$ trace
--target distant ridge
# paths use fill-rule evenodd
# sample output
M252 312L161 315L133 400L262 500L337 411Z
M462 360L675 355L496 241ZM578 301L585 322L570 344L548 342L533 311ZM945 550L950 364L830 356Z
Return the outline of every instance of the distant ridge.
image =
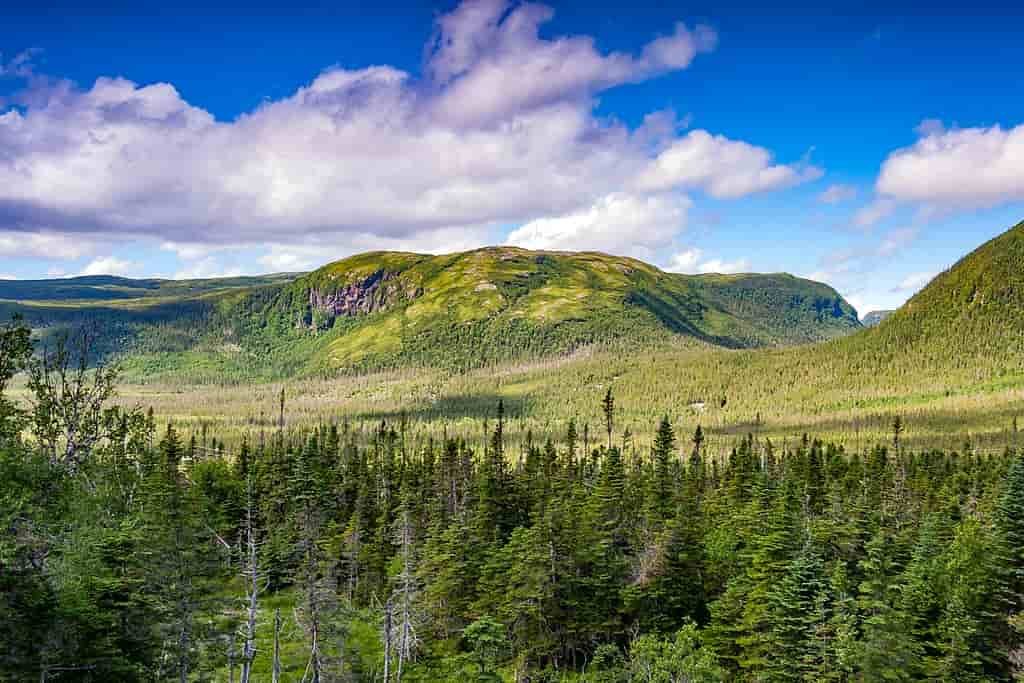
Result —
M864 327L875 327L892 314L895 310L877 310L867 313L861 320L861 322Z
M398 252L371 252L336 261L308 274L184 281L142 280L108 277L0 283L0 312L22 312L35 327L50 330L88 320L103 322L106 352L122 356L129 371L141 375L202 372L211 379L290 376L302 373L421 365L458 370L500 361L560 354L594 343L611 342L639 345L679 337L730 348L792 345L836 338L862 328L854 310L832 287L784 274L688 275L669 273L635 259L590 252L542 252L509 247L494 247L438 256Z

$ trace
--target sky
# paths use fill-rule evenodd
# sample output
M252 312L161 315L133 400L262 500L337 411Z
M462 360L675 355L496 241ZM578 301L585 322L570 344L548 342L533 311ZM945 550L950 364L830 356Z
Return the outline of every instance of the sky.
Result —
M960 257L1024 218L1024 40L1024 9L1006 3L928 4L927 10L903 2L772 3L607 1L528 3L493 0L453 2L148 2L41 2L6 7L0 30L0 278L27 279L91 274L183 278L307 270L354 253L383 249L441 253L495 244L559 250L597 250L639 258L675 272L788 272L834 285L861 313L896 307Z

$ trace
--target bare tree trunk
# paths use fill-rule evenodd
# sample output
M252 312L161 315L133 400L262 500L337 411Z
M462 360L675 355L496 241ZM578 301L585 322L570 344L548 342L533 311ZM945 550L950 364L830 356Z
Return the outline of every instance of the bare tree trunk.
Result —
M281 620L280 613L280 609L275 609L274 626L273 649L272 672L272 683L280 683L281 675L280 644Z
M392 634L392 612L391 597L385 602L385 616L383 636L384 636L384 675L383 679L384 683L390 683L391 638Z
M184 618L179 634L178 647L179 645L179 679L180 683L188 683L189 668L188 657L188 651L190 644L190 636L187 622Z
M235 648L236 644L236 639L233 634L229 645L228 656L229 678L229 683L235 683L235 664L236 652Z
M399 599L397 661L396 680L401 681L405 663L413 658L418 644L416 630L415 602L417 591L413 550L413 532L411 520L407 505L403 504L403 510L400 522L399 537L403 562L402 572L399 578Z
M245 573L248 583L247 592L248 604L244 646L243 644L241 683L250 683L251 671L256 652L255 642L258 608L258 598L260 591L258 550L253 527L252 510L252 483L250 474L248 482L247 491L246 531L247 541L247 566Z

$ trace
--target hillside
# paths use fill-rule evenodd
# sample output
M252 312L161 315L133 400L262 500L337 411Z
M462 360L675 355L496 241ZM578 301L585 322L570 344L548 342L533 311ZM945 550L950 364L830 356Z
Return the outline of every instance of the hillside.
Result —
M282 385L290 392L289 421L317 423L343 416L356 420L406 416L418 422L420 431L439 438L450 425L491 415L498 398L535 437L557 436L570 416L592 426L601 423L600 398L610 385L615 389L623 427L642 435L664 414L688 431L701 423L710 442L727 449L750 430L781 443L809 433L854 447L889 440L895 414L904 417L906 443L961 449L967 434L976 446L997 451L1016 441L1024 390L1024 356L1020 264L1024 258L1024 225L1020 225L974 252L922 290L905 308L878 326L823 343L771 348L729 348L686 341L693 338L672 334L669 343L652 345L640 352L605 349L538 362L508 364L455 374L438 365L411 371L340 377L335 373L279 384L205 390L189 387L180 372L126 394L126 401L155 404L159 413L192 419L230 421L236 439L252 430L252 416L271 410ZM360 318L336 321L331 332L302 331L303 339L324 341L323 350L349 343L339 331L360 322L374 326L395 318L400 325L412 306L407 303ZM759 276L689 278L664 275L673 284L685 283L704 302L728 292L727 302L746 301L734 288ZM343 273L359 274L358 259L338 264L285 286L297 301L308 301L310 290L339 280ZM299 305L285 317L291 330L306 309ZM423 269L434 257L405 256ZM286 301L279 291L268 300L281 307Z
M991 358L1019 359L1024 351L1024 221L973 251L935 279L875 329L865 333L865 343L877 349L898 348L928 357L957 359L961 362L970 362L972 356L981 354Z
M78 322L101 321L105 353L120 353L130 374L139 378L171 374L206 380L244 380L343 370L426 365L457 371L503 361L563 354L583 346L607 342L646 344L680 337L721 347L744 348L798 344L842 336L861 327L852 308L829 286L785 275L682 275L667 273L637 260L594 253L538 252L502 246L443 256L377 251L337 261L308 274L181 282L111 278L78 278L72 280L0 283L0 308L23 313L37 329L50 330Z
M345 367L373 360L465 366L509 358L562 353L584 344L615 339L650 340L675 334L730 348L793 344L835 337L857 327L855 314L842 298L829 287L784 275L686 276L666 273L640 261L594 253L545 253L512 248L490 248L459 254L435 256L395 253L370 253L335 262L286 286L267 311L290 316L289 325L317 334L327 332L334 338L320 351L320 359L331 367Z
M879 324L893 313L893 310L876 310L868 313L862 318L861 322L864 327L873 327Z
M247 276L186 280L154 279L135 279L106 275L37 280L0 280L0 300L10 301L89 302L141 299L156 297L181 298L224 291L279 284L293 280L297 275L290 272L260 276Z

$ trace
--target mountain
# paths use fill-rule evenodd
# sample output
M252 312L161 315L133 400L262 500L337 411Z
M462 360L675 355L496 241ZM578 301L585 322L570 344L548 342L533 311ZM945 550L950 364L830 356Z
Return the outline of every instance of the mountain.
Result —
M862 318L861 322L864 327L874 327L880 323L894 312L893 310L876 310L868 313Z
M589 344L607 342L641 344L683 336L721 347L740 348L789 345L836 338L861 327L851 306L830 287L784 274L686 275L667 273L638 260L595 253L544 252L497 247L441 256L378 251L345 258L307 274L195 281L133 280L105 277L50 281L0 283L0 312L20 312L45 333L72 324L99 320L104 353L121 355L129 372L142 376L165 374L243 379L344 370L420 365L460 370L500 361L564 353Z
M86 276L39 280L0 280L0 300L15 301L103 301L126 300L154 297L174 298L198 295L233 289L242 289L283 283L294 279L299 274L289 273L258 276L181 280L159 279L133 279L108 275Z
M1024 356L1024 221L982 245L935 278L904 305L876 327L863 333L866 344L879 349L900 348L906 353L916 353L961 364L979 354L991 359L1018 359ZM1011 369L1020 372L1021 368L1015 366Z

